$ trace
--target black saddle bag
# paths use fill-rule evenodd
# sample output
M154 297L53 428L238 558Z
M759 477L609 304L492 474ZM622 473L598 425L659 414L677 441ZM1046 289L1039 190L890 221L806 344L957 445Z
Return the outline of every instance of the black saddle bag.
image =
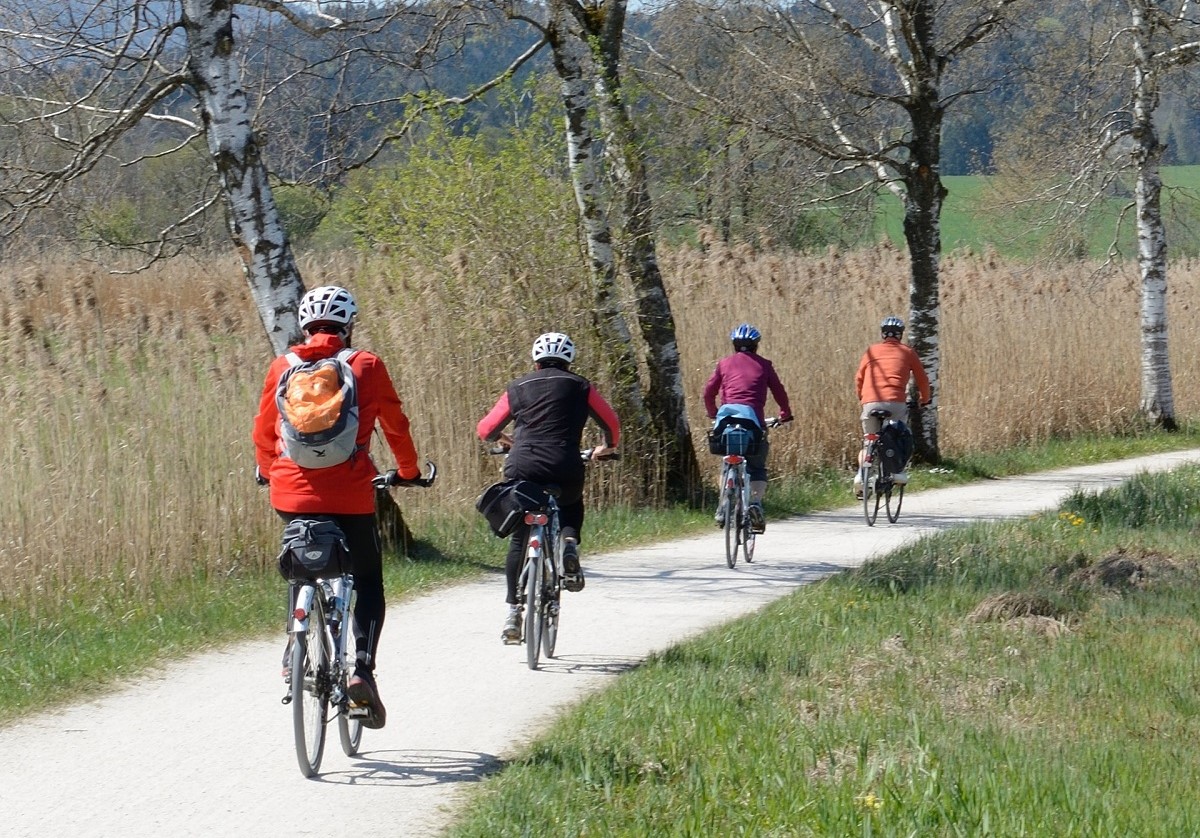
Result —
M518 527L526 511L545 511L549 497L543 487L530 481L514 479L493 484L485 489L479 496L476 502L476 508L485 518L494 534L499 537L507 537Z
M284 529L278 563L279 573L290 582L304 582L319 578L330 578L351 571L350 554L343 532L335 522L327 519L298 518L289 522Z

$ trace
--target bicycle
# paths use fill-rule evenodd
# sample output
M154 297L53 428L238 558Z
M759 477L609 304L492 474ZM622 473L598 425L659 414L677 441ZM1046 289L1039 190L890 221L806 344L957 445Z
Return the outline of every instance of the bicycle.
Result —
M752 563L757 534L751 525L749 514L750 500L750 482L748 478L745 452L749 443L748 439L743 441L738 453L726 453L722 455L723 466L720 480L721 492L717 514L721 527L725 532L725 547L726 563L731 570L735 567L740 549L746 563ZM776 417L770 417L764 421L767 428L775 428L783 423Z
M559 624L564 571L562 566L563 542L560 527L556 485L541 485L545 498L544 502L523 511L523 521L529 528L524 551L524 560L517 583L517 605L525 612L521 642L525 644L527 667L537 671L541 655L551 660L555 653ZM580 458L585 462L592 461L594 449L580 451ZM497 445L489 451L493 454L506 454L508 449ZM618 452L599 459L610 460L621 459Z
M298 581L290 619L287 679L288 689L281 703L292 706L295 750L301 773L309 779L318 774L323 757L330 712L336 715L341 745L345 755L352 757L358 753L367 708L352 705L348 697L348 684L356 663L356 649L350 640L353 636L354 577L351 572L319 577ZM377 488L401 485L432 486L436 477L437 467L429 461L429 477L403 482L393 469L373 479ZM329 516L313 516L313 521L330 521Z
M863 513L868 526L874 526L881 505L884 506L889 523L896 523L899 517L906 484L895 484L887 468L886 458L880 448L880 433L868 433L863 435L863 455L859 472L859 481L862 487ZM882 427L895 423L890 410L876 409L870 411L869 416L880 420Z

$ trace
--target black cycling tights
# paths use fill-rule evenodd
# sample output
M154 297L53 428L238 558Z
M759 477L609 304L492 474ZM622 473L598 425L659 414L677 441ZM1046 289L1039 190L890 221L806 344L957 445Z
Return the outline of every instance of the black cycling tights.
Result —
M377 648L386 610L382 568L382 553L375 514L351 515L318 515L303 513L276 512L286 522L302 517L327 518L336 522L345 535L353 563L354 585L357 595L354 613L356 648L360 661L365 653L368 668L374 669ZM289 593L289 614L292 607L293 593Z

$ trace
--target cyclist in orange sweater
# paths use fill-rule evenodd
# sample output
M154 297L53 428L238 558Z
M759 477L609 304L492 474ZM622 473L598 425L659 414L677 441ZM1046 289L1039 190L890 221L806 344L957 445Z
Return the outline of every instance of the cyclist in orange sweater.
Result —
M927 406L932 398L929 380L917 353L902 341L905 324L899 317L888 316L881 323L881 341L868 347L860 361L855 379L857 395L862 406L860 417L863 433L879 433L882 424L880 420L869 415L871 410L882 409L890 411L893 419L908 422L907 392L910 377L916 382L921 406ZM861 472L856 472L854 487L857 498L862 494ZM909 479L906 470L893 475L894 483L905 483Z
M285 522L300 517L324 516L333 519L344 532L353 563L356 594L354 625L357 663L347 689L351 701L368 709L365 727L378 728L385 724L386 712L380 699L374 675L376 654L386 609L381 547L377 528L374 479L381 477L369 454L372 431L378 422L397 463L398 485L414 485L421 477L417 453L410 433L409 422L383 361L371 352L359 349L347 360L357 382L359 419L355 453L346 461L326 468L305 468L283 454L280 413L276 403L277 382L291 364L286 354L276 357L268 369L253 429L259 483L269 484L271 505ZM324 286L307 291L299 306L299 324L307 339L303 342L288 351L304 361L331 357L350 345L357 307L348 290L335 286Z

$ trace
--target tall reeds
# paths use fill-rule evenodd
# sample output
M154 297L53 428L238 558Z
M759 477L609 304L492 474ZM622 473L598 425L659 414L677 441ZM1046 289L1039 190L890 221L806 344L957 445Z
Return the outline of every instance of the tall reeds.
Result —
M266 567L272 562L278 526L254 480L250 427L270 353L236 262L228 259L202 264L177 261L134 276L115 276L78 261L6 265L0 295L0 420L3 424L0 559L0 608L50 609L117 587L147 595L162 581ZM1098 280L1090 264L1035 269L982 256L945 259L940 407L943 449L948 453L996 448L1056 435L1125 429L1135 421L1139 376L1138 291L1132 269ZM344 284L358 296L362 313L355 344L379 353L393 373L421 455L437 461L442 475L436 490L399 496L411 523L473 516L473 497L498 474L500 463L476 440L473 427L511 378L529 368L529 343L542 330L567 330L581 345L578 370L606 387L583 288L557 289L516 277L511 286L473 289L464 270L459 283L373 255L312 258L303 265L307 284ZM885 314L906 314L907 258L889 247L806 258L708 243L662 254L685 366L693 434L702 452L706 423L699 394L717 359L727 352L730 327L747 320L763 331L762 353L773 360L789 391L798 422L772 436L772 473L777 476L852 460L858 429L852 378L858 359ZM1172 266L1172 349L1179 416L1195 415L1197 338L1190 321L1200 265ZM605 504L635 499L619 466L592 477L594 497ZM632 433L626 456L651 459L655 453ZM377 442L380 465L389 459Z

